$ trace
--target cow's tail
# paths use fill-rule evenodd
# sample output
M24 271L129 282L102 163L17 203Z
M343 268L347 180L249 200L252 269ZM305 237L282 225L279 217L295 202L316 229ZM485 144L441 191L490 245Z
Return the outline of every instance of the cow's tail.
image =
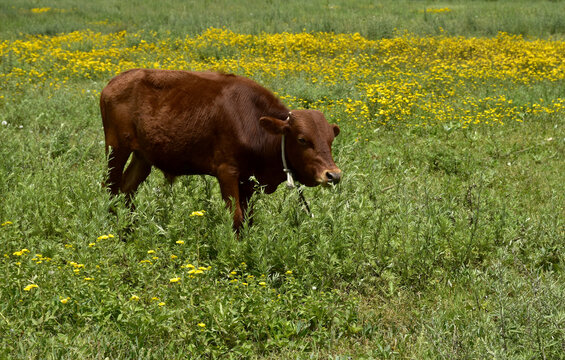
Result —
M108 133L107 124L107 116L106 111L107 105L104 99L105 97L103 92L100 97L100 109L102 121L104 127L105 145L105 153L106 159L108 159L109 153L109 149L108 136L107 131Z
M100 97L100 111L103 125L104 129L105 154L105 158L107 162L109 159L109 154L110 148L108 140L107 117L107 109L106 111L107 105L104 99L105 98L103 90L102 93ZM105 176L101 183L102 188L106 188L107 186L107 177Z

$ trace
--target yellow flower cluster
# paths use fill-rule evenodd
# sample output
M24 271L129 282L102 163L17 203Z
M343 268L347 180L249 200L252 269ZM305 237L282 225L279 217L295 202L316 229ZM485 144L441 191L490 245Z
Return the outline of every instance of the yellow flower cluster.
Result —
M44 7L42 8L32 8L31 11L32 13L37 14L44 13L49 11L52 9L49 7Z
M35 264L40 264L44 262L48 262L52 260L52 258L43 256L42 254L36 254L34 258L31 259L37 263Z
M188 263L184 265L181 265L181 268L189 269L187 272L190 278L194 278L195 275L203 274L205 272L211 270L211 266L205 267L202 266L196 267L190 263Z
M19 251L14 252L13 255L16 256L22 256L30 252L28 249L25 248Z
M233 270L228 274L229 284L234 284L238 289L240 283L244 288L249 286L250 284L255 285L253 284L259 285L260 288L267 286L267 283L263 280L267 280L265 275L261 275L260 279L258 279L262 281L257 282L256 276L249 274L245 275L245 273L241 271L237 271ZM242 263L244 269L246 267L245 263ZM289 273L292 274L292 272Z
M369 40L357 34L309 33L289 33L249 35L235 33L226 29L211 28L197 36L168 37L151 33L132 33L122 32L107 34L83 31L53 36L35 36L20 40L0 41L0 57L11 65L0 68L0 92L32 83L57 89L70 82L92 79L100 81L100 86L114 75L131 68L152 68L198 70L216 70L235 73L256 78L299 79L322 93L334 93L339 95L313 99L294 99L284 94L279 95L293 106L315 106L325 111L335 109L359 129L386 124L420 126L448 123L457 123L464 127L479 124L492 125L521 120L524 114L541 112L551 114L565 111L565 98L555 97L542 101L517 103L505 95L517 86L523 87L565 80L565 41L528 40L501 32L496 38L469 38L440 35L423 37L404 33L390 39ZM190 216L202 216L205 212L194 212ZM433 11L450 11L446 8ZM99 88L91 90L96 94Z
M23 290L26 291L30 291L35 288L38 288L39 286L35 284L29 284L31 285L27 285L26 288L25 286Z
M114 238L114 235L112 234L104 234L106 235L102 235L98 237L97 236L97 241L111 239L109 238Z
M205 210L202 210L198 211L194 211L188 216L191 217L199 217L204 216L205 212Z
M450 8L446 7L444 8L428 8L424 11L427 13L442 13L451 12L452 10Z

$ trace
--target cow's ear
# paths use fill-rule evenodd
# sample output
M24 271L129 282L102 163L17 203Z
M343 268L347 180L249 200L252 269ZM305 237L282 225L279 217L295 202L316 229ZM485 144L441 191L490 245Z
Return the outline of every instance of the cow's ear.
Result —
M288 131L289 127L288 121L282 120L268 116L260 117L260 124L264 129L270 133L275 135L282 134Z
M339 135L340 131L340 129L338 125L334 124L332 124L334 135L335 136L337 137Z

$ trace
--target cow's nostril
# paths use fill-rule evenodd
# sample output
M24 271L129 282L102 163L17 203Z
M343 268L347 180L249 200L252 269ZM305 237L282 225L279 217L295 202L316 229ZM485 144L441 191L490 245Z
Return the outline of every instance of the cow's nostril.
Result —
M339 183L341 176L342 175L338 172L334 172L326 171L326 177L328 182L331 183L335 184Z

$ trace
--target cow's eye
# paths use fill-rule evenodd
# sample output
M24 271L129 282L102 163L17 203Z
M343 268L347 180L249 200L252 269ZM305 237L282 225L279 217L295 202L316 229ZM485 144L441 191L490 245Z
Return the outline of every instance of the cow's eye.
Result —
M307 145L307 141L306 139L302 137L298 137L297 140L299 144L303 145Z

